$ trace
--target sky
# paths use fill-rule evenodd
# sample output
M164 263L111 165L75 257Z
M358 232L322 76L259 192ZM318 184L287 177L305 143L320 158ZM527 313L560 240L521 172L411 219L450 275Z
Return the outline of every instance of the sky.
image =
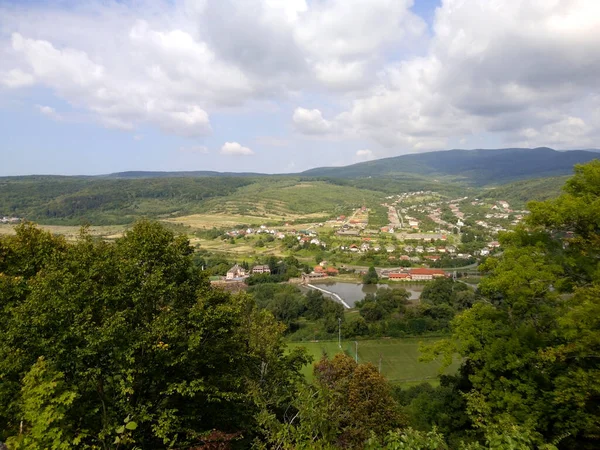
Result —
M0 0L0 176L35 174L102 174L130 170L207 170L276 173L302 171L312 167L344 165L401 154L458 148L547 147L566 149L598 148L600 131L600 7L597 0L53 0Z

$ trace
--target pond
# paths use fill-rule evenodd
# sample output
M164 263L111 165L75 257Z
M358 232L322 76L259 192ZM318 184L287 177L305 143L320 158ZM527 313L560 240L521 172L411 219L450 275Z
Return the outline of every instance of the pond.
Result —
M378 288L405 288L410 294L410 301L417 301L425 285L423 284L400 283L392 285L385 284L371 285L366 285L358 283L338 282L319 282L311 283L321 288L332 292L338 295L349 305L353 307L356 302L363 299L367 293L375 293Z

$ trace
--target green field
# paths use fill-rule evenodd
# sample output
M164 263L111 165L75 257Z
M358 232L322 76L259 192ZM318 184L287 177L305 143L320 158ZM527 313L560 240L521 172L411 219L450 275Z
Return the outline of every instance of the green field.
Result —
M381 356L381 372L389 381L403 385L410 385L425 381L435 382L438 375L441 363L437 361L427 363L419 362L419 343L430 343L440 338L406 338L402 339L392 339L364 340L358 341L358 362L371 362L378 368ZM305 346L316 362L320 359L324 352L331 356L342 351L355 358L355 341L348 341L342 342L342 349L339 349L337 341L320 341L322 342L288 343L290 348ZM456 359L454 363L443 373L453 373L458 369L459 363ZM312 377L312 366L305 366L304 371L308 378Z

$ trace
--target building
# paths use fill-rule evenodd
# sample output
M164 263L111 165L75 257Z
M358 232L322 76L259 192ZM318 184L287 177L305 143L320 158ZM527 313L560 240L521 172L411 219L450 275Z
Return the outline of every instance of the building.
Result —
M410 269L409 273L412 280L417 281L427 281L432 280L435 278L447 277L446 272L440 269L414 268L416 269Z
M407 273L390 273L389 276L389 280L394 281L411 281L411 275Z
M266 273L270 274L271 272L269 265L257 265L252 268L252 274L261 274Z
M235 264L232 268L227 271L226 278L228 280L232 280L241 278L246 277L246 273L245 269L237 264Z

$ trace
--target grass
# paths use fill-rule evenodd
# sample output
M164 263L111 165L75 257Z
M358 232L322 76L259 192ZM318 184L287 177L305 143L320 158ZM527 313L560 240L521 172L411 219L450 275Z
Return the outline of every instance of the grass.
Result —
M207 202L207 207L211 212L218 213L248 215L254 216L271 215L279 218L283 217L306 216L311 214L325 216L345 214L348 209L379 202L382 194L378 192L347 186L340 186L322 181L302 181L296 178L288 178L278 177L276 178L262 179L260 183L254 183L240 188L233 194Z
M106 239L115 239L122 236L126 228L125 226L115 225L113 226L91 226L88 230L89 234L95 237L100 237ZM76 240L79 236L81 228L80 226L55 225L37 225L42 229L48 231L53 234L65 236L66 240ZM14 225L10 225L0 224L0 235L15 235Z
M381 372L391 382L407 386L426 381L435 383L442 363L435 361L426 363L418 361L420 343L432 343L440 338L404 338L402 339L390 339L364 340L358 341L358 357L359 363L371 362L378 368L381 356ZM304 346L313 357L314 361L318 361L324 353L331 356L343 351L350 356L355 357L355 341L342 341L342 350L338 346L337 341L320 341L322 342L288 343L289 348L300 347ZM452 365L443 372L445 373L455 373L460 363L455 359ZM308 378L312 378L312 366L306 366L302 371Z
M203 214L196 214L167 219L163 220L166 222L179 224L193 228L199 229L226 228L232 228L238 225L245 224L249 226L255 226L269 223L311 218L321 216L318 214L308 214L302 215L286 213L279 215L272 214L256 215L245 215L230 213L207 213ZM277 227L279 230L283 227Z

